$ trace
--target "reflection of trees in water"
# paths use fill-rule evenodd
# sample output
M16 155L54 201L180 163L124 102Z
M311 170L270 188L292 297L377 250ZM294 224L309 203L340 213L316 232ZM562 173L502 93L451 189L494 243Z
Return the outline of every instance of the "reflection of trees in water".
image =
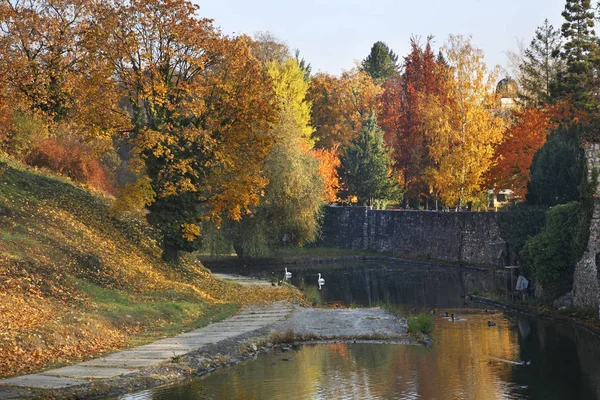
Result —
M481 292L489 290L493 284L491 274L475 271L445 267L432 269L424 266L398 268L379 265L362 265L348 268L324 269L319 270L327 282L326 289L321 295L324 301L340 301L350 304L369 306L385 303L390 304L410 304L421 308L430 307L460 307L464 303L460 296L476 289ZM316 274L317 269L297 270L293 283L305 288L316 284L316 279L312 282L311 277Z
M201 379L192 381L189 386L169 388L169 395L156 398L200 399L361 398L398 398L417 397L425 399L487 399L510 398L537 399L595 399L592 390L597 390L598 341L581 331L556 329L551 323L519 316L504 320L501 313L485 314L481 312L463 310L464 321L454 323L437 316L433 347L427 348L418 346L334 343L325 345L304 346L298 351L262 355L257 360L219 371ZM502 362L496 359L514 360L531 360L532 364L525 367ZM487 319L495 319L499 324L493 327L487 327ZM541 346L540 337L544 338L545 348ZM282 358L294 358L288 363ZM581 373L583 367L588 373Z
M197 386L200 391L210 386L211 398L261 399L282 398L379 398L408 397L415 394L424 399L466 398L471 399L521 398L532 399L600 399L600 340L576 328L530 317L505 315L501 312L485 313L472 309L456 309L464 306L459 295L474 289L482 290L492 287L491 276L474 271L409 268L392 268L368 265L344 268L295 269L292 281L316 297L320 296L326 300L368 305L382 303L424 307L443 307L438 311L458 312L466 321L450 322L447 318L435 317L434 344L431 348L396 345L349 345L340 343L323 346L308 346L297 352L273 355L223 371L209 377ZM327 283L320 292L316 287L317 273L321 271ZM520 366L502 362L496 359L513 361L530 360L532 365ZM495 320L499 326L488 327L487 320ZM283 357L294 357L292 362L281 362Z
M518 316L516 322L519 333L520 349L520 355L523 360L531 360L531 365L526 368L514 368L511 380L524 387L514 390L536 399L600 399L600 343L600 339L578 328L548 320L540 320L532 317Z

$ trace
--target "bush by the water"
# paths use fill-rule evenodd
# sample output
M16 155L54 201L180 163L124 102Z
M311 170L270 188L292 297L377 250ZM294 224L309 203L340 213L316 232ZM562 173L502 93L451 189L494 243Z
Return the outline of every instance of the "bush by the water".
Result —
M433 331L434 322L432 316L424 313L421 313L415 316L409 316L407 323L408 327L408 332L414 335L429 334Z
M501 236L505 241L509 243L511 255L516 255L519 261L519 254L529 238L538 234L542 231L546 223L547 208L542 206L533 206L515 205L500 213L498 219Z
M548 213L546 227L543 232L529 239L520 254L520 259L526 275L532 277L537 284L541 284L545 297L556 298L571 290L573 282L573 272L575 264L581 255L581 244L584 232L587 228L585 221L582 204L578 202L571 202L567 204L554 206Z

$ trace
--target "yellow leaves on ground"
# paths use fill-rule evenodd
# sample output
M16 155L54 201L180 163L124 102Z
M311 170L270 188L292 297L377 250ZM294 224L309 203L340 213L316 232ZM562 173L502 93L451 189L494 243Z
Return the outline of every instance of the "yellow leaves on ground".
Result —
M176 326L203 318L214 307L228 303L243 304L297 298L299 292L287 287L248 288L217 279L192 256L185 257L177 267L161 261L161 251L151 229L143 219L117 219L110 216L110 202L94 196L89 192L58 179L8 166L0 178L0 206L6 215L0 218L0 373L2 377L32 372L52 363L64 363L91 357L105 351L122 347L133 335L146 334L165 327Z

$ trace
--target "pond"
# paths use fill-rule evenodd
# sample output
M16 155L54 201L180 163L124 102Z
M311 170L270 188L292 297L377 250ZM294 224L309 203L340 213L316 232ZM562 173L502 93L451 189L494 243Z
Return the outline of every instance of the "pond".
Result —
M270 353L177 386L164 387L123 396L123 399L402 399L600 399L600 338L580 329L551 321L490 309L464 300L464 294L475 291L484 292L503 285L503 279L494 278L490 272L424 265L403 266L376 264L349 266L319 266L315 268L289 268L293 274L291 282L306 292L308 297L318 303L334 303L340 305L373 306L382 304L402 310L406 313L423 311L434 313L435 327L433 334L434 344L430 348L388 344L334 343L302 346L290 353ZM282 277L283 267L251 273L256 275ZM460 316L457 322L441 315L446 312ZM317 283L318 272L326 281L320 290Z

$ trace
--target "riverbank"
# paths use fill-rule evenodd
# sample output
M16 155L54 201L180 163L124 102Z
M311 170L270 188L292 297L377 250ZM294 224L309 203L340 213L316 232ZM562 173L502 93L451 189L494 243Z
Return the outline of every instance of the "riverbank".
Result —
M110 355L106 357L74 366L24 377L0 381L0 399L32 397L55 398L105 398L156 386L179 382L211 372L219 368L233 365L262 353L277 351L286 352L302 343L317 343L331 341L341 341L391 343L414 345L419 344L406 333L406 321L381 308L357 309L312 309L280 302L269 305L246 307L236 316L186 334Z
M80 362L119 349L136 346L200 327L231 316L243 305L285 300L301 300L301 293L290 286L248 288L216 278L194 257L184 257L177 266L162 261L160 239L142 214L115 215L110 211L114 200L108 193L94 191L63 178L30 169L13 162L3 162L0 158L0 378L27 374Z
M592 310L590 314L578 309L570 308L562 310L552 309L545 305L539 306L523 304L516 304L478 295L469 295L464 298L478 303L491 305L495 307L541 318L552 320L571 325L600 337L600 321L594 319L595 315Z

